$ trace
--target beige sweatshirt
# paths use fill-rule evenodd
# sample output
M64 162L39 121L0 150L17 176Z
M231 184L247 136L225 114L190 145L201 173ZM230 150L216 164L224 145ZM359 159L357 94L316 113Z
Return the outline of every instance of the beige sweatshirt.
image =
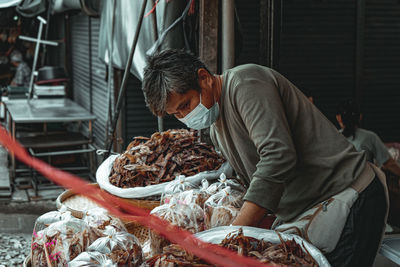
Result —
M245 196L245 200L253 202L275 213L277 217L285 221L290 220L312 206L345 189L358 177L365 167L366 161L364 153L357 152L351 144L344 138L324 115L292 84L284 77L272 69L254 64L249 64L236 67L223 73L220 113L218 120L212 126L210 130L211 138L215 146L219 148L241 178L249 187Z

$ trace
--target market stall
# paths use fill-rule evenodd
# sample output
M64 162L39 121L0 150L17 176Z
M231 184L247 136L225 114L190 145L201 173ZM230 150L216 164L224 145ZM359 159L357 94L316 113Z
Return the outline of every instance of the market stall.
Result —
M66 190L57 200L58 210L44 214L37 219L32 235L31 253L24 266L81 266L89 263L95 266L186 266L190 265L209 266L215 265L213 259L199 251L208 251L212 254L211 244L218 244L225 257L230 256L229 251L252 258L252 263L267 264L279 264L295 266L330 266L321 252L316 248L298 236L291 235L260 228L230 226L241 206L244 188L229 171L224 159L209 145L199 142L195 133L184 130L172 130L161 133L156 133L150 138L136 137L124 153L118 156L113 156L99 167L97 178L99 184L88 185L83 193ZM195 251L185 244L186 240L182 236L193 238L192 233L199 239L209 243L199 243ZM156 218L165 225L158 229L144 223L140 216L148 218ZM112 209L129 210L141 209L142 214L138 210L135 217L120 216ZM177 234L179 241L178 243L168 234ZM108 203L101 206L99 199ZM225 266L234 266L227 262ZM103 182L106 176L108 183ZM17 152L15 156L21 159Z
M96 183L91 184L47 164L34 157L52 155L35 150L40 145L52 145L46 134L44 140L18 139L29 150L29 154L17 142L15 124L33 121L18 121L18 115L23 108L37 103L35 115L47 115L42 109L50 110L43 102L17 100L6 103L11 134L0 128L0 140L12 156L12 175L16 172L15 163L17 159L50 180L66 189L57 199L57 209L41 215L32 230L30 253L23 265L36 267L71 266L322 266L341 266L342 261L372 263L378 248L386 204L384 182L380 184L378 174L364 159L361 153L356 153L315 106L309 103L297 87L273 69L276 43L275 32L281 31L274 24L281 7L275 9L275 4L259 1L260 9L266 5L271 12L262 32L262 50L268 50L268 63L250 64L234 69L237 43L235 27L237 14L234 1L223 1L217 6L206 7L206 1L115 1L103 1L101 12L88 13L86 1L75 3L71 9L84 11L90 18L81 18L70 24L73 12L65 14L65 55L74 86L74 98L96 115L96 128L92 135L94 115L65 119L75 115L73 102L66 100L63 106L52 104L50 118L40 119L45 123L55 121L88 121L88 138L84 138L82 150L56 151L57 154L104 152L104 157L96 173ZM123 152L119 154L124 125L123 118L130 115L128 106L133 106L127 98L129 78L132 74L142 80L143 101L158 120L158 130L149 137L136 136ZM210 127L210 137L226 158L213 146L203 142L196 131L182 129L164 130L163 117L167 114L173 115L188 127L200 131ZM397 240L385 240L381 253L396 261ZM34 71L40 47L40 35L45 20L41 20L33 64ZM197 57L215 59L213 74ZM64 12L64 8L45 7L42 0L42 8L50 18L51 13ZM38 83L33 87L33 71L29 87L39 91L53 89ZM358 254L349 250L349 256L341 251L352 243L356 244ZM201 29L212 28L213 34L198 33L197 22ZM368 225L369 221L363 217L383 219L374 225ZM56 139L64 145L73 135ZM88 81L85 95L79 79ZM204 43L213 39L215 51ZM266 214L270 215L268 225L261 223ZM149 133L156 131L154 123L153 128L142 126ZM14 101L21 102L17 111L13 110ZM279 218L272 226L272 212ZM62 1L66 9L74 1ZM187 16L197 13L191 24ZM101 97L92 94L98 86ZM32 8L19 10L31 15ZM79 24L80 20L87 22L88 29ZM125 143L133 136L125 133ZM351 226L353 217L361 221ZM185 76L186 84L176 82ZM95 143L100 132L103 141ZM97 164L90 157L90 167ZM364 210L352 209L360 204ZM98 67L94 58L102 60ZM210 18L214 23L203 23ZM357 239L362 235L372 238ZM101 13L101 21L95 20ZM235 226L231 224L258 226Z

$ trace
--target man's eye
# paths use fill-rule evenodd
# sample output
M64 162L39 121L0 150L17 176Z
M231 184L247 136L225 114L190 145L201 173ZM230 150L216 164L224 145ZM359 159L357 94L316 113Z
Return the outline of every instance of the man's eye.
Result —
M184 103L183 105L181 105L179 109L182 110L184 110L188 108L189 104L189 102Z

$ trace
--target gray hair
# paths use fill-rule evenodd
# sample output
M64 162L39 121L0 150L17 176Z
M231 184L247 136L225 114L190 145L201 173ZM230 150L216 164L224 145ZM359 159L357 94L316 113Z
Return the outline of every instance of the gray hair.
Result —
M23 58L22 53L17 50L15 50L10 54L10 58L11 62L22 62Z
M166 112L166 106L169 94L173 92L182 94L191 89L200 91L201 89L198 83L198 79L197 70L201 68L207 69L203 62L193 55L182 50L168 49L149 57L147 66L144 70L144 77L142 83L142 88L145 98L146 104L152 113L157 116L163 116Z

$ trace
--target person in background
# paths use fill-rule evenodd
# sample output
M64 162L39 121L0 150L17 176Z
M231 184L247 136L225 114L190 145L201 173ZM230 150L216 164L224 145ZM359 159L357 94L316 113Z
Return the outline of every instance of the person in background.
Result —
M315 98L313 92L313 91L308 88L304 87L300 87L302 88L300 89L307 98L311 103L315 104L314 101L315 103Z
M353 144L357 151L365 151L367 156L367 160L383 168L400 177L400 166L390 155L386 147L381 140L378 135L373 132L360 127L362 115L357 104L352 100L348 100L341 105L337 114L336 118L342 130L341 131L348 141Z
M379 167L382 167L397 176L400 177L400 166L390 155L386 147L377 134L373 132L360 127L362 116L358 105L352 100L347 100L340 106L336 116L336 119L340 125L342 134L346 137L349 142L353 144L357 151L365 151L368 161L374 163ZM393 226L386 224L385 232L390 233L394 232ZM399 187L400 185L400 179L399 180Z
M13 86L29 87L31 71L30 67L23 61L23 57L21 53L17 50L14 50L10 55L10 61L12 65L16 67L16 70L15 75L10 85Z
M384 226L384 219L387 207L384 191L385 187L367 162L364 153L358 152L337 130L334 126L304 95L301 91L282 75L272 69L254 64L241 65L225 71L222 75L212 74L201 60L189 53L179 50L168 49L149 57L142 84L146 104L154 115L161 116L168 114L173 115L188 127L198 130L210 127L210 133L213 144L219 149L248 188L244 197L245 202L232 225L258 226L267 213L273 213L281 221L288 222L305 211L359 182L363 184L363 188L356 189L359 194L348 215L342 231L334 232L339 240L333 251L326 255L332 266L361 266L372 266L379 244ZM323 225L327 231L331 231L330 225Z

